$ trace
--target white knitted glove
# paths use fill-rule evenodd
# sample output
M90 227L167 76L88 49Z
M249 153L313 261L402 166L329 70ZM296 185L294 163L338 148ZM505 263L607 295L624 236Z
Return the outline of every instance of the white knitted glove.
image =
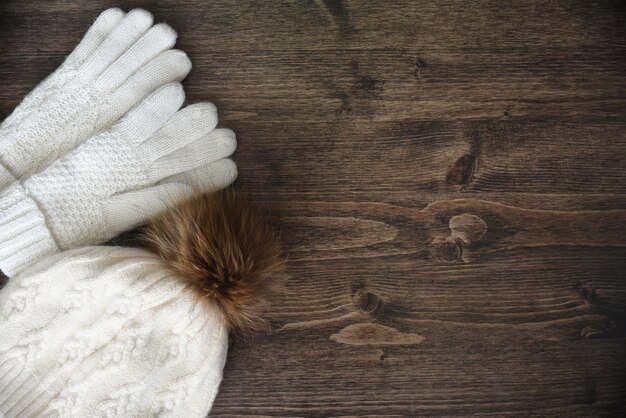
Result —
M181 84L177 83L162 87L133 109L111 128L91 138L53 163L45 170L29 178L21 184L16 182L0 193L0 269L9 276L15 274L33 262L51 253L80 246L100 243L144 222L150 217L192 194L195 187L208 192L224 187L236 179L237 171L235 165L228 157L236 148L235 134L227 129L214 129L217 123L216 107L208 102L189 106L177 112L185 99Z
M182 51L170 50L176 39L176 32L165 23L152 26L153 18L149 12L139 9L133 10L126 14L118 9L108 9L101 14L85 35L81 42L58 69L35 88L0 126L0 191L18 178L41 170L57 158L100 130L108 127L149 94L161 86L171 82L182 80L188 73L191 67L190 61Z

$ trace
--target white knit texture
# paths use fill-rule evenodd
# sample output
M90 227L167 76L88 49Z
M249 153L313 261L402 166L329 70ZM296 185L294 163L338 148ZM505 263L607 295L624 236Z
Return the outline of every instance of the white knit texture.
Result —
M12 195L0 195L0 218L0 231L24 213L22 206L27 204L30 215L44 220L26 230L1 234L6 251L0 250L0 269L9 276L16 274L30 262L36 261L31 247L23 245L23 241L34 242L34 238L51 235L56 246L48 246L48 253L36 252L39 258L60 249L69 249L84 245L99 244L144 222L189 196L195 191L205 192L220 189L233 182L237 174L236 166L228 157L236 148L235 134L229 129L216 129L217 115L215 106L209 103L198 103L177 111L185 99L181 84L176 83L161 87L133 109L111 128L91 138L53 163L43 171L30 177L22 183L27 197L19 197L24 201L32 199L21 206L12 204Z
M87 138L111 124L158 87L171 82L183 80L192 66L184 53L170 49L175 43L176 33L164 23L152 26L153 18L149 12L139 9L133 10L127 14L118 9L110 9L103 12L88 31L81 42L59 68L34 89L0 126L0 162L16 179L40 170ZM10 179L0 175L0 190L10 184Z
M185 98L181 85L169 85L161 88L125 116L118 124L96 136L52 164L49 168L25 181L23 186L41 208L54 237L62 249L99 243L143 222L153 215L154 205L146 205L145 194L155 194L159 200L166 199L173 205L192 192L187 184L167 182L159 186L154 185L170 176L210 164L231 154L236 148L234 134L228 130L214 130L217 120L215 107L208 103L191 106L176 113ZM232 173L222 173L217 179L207 179L207 188L223 187L233 180ZM124 212L119 212L119 204L128 200L129 204ZM189 135L180 137L180 129L190 131ZM120 216L110 216L112 212Z
M59 250L58 246L48 230L44 217L35 203L26 193L20 183L16 182L0 192L0 257L2 270L9 276L24 269L34 262Z
M53 416L62 418L79 417L206 417L220 384L228 346L228 332L217 310L165 267L157 256L143 250L117 247L84 247L47 258L11 279L0 293L0 415L8 418Z

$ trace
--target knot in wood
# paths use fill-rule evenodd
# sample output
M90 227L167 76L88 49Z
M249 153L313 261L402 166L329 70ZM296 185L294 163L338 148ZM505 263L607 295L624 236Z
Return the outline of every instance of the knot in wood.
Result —
M446 177L446 181L448 184L455 185L467 186L470 182L472 178L475 171L476 159L473 155L467 154L460 157L454 164L448 172Z
M362 313L373 315L377 314L381 310L383 303L382 299L378 296L370 292L364 292L358 296L355 302L357 309Z
M449 222L449 227L451 231L451 236L454 240L459 239L468 244L474 242L479 241L485 234L488 228L485 222L479 217L472 214L464 213L464 214L453 216Z
M437 259L447 262L456 262L460 260L462 256L463 250L460 242L454 242L446 241L435 245L431 250L431 254Z
M581 299L588 303L593 303L597 301L597 295L595 290L591 284L585 284L581 286L580 286L578 290L578 295L579 295Z

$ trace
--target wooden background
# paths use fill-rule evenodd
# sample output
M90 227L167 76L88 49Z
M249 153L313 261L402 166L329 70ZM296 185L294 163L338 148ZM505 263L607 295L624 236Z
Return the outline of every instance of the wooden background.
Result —
M552 416L625 416L626 408L626 7L625 1L307 1L72 1L0 1L0 116L4 118L28 91L60 64L98 13L108 6L145 7L180 32L178 47L189 53L195 67L185 83L189 102L211 99L219 108L222 123L238 133L239 148L235 155L241 174L237 182L275 215L289 255L289 285L268 314L274 331L234 341L212 416Z

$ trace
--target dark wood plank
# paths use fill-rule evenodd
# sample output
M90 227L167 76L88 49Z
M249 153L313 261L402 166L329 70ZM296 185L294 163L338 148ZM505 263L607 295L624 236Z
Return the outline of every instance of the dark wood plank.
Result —
M251 194L274 217L284 236L290 282L268 312L272 332L233 339L223 382L211 416L626 416L626 13L624 1L455 1L339 1L321 0L253 2L185 0L114 2L109 0L44 2L24 0L0 2L0 118L6 115L33 86L60 64L96 15L107 6L143 6L178 29L180 47L190 55L195 67L185 83L188 101L211 100L219 107L221 123L237 131L239 147L235 157L241 173L237 185Z
M622 169L626 164L626 121L586 122L575 120L565 122L537 121L406 122L335 122L331 125L323 123L262 123L247 119L229 122L240 132L237 156L241 162L241 177L252 189L268 189L274 193L291 192L311 193L398 192L452 192L601 193L626 193L626 172Z
M624 340L625 285L622 279L625 251L575 249L557 256L545 250L513 251L504 257L492 256L468 265L431 264L401 256L387 256L382 264L379 259L317 260L295 263L289 290L271 314L276 329L272 334L235 344L231 352L216 413L319 416L338 415L468 415L473 413L527 416L531 414L581 416L612 414L623 408ZM279 412L271 407L277 398L285 408ZM252 386L263 399L246 396ZM271 356L259 361L257 352Z
M293 202L281 205L274 205L274 216L280 216L280 224L284 230L284 240L292 257L311 259L328 259L372 257L382 257L403 254L429 260L470 263L487 254L510 251L518 248L558 246L613 247L626 247L626 210L588 211L552 211L521 208L481 200L467 199L457 199L448 201L434 201L421 210L383 203L321 202Z

